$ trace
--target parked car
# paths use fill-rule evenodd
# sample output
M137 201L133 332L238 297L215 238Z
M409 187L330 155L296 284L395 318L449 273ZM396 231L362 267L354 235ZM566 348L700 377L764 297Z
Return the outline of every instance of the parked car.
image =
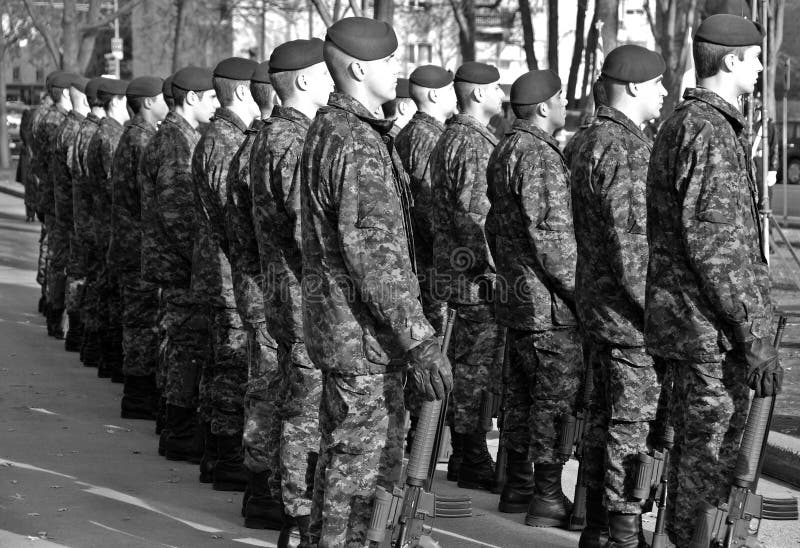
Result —
M800 121L788 121L787 126L787 182L790 184L800 184ZM777 124L775 128L776 129L775 136L778 140L780 151L780 139L782 139L782 124ZM781 165L779 163L778 174L778 180L782 182Z

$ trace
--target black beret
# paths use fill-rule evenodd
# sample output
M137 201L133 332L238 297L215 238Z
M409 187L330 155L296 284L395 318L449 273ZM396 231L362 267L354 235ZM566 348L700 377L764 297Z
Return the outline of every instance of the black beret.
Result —
M142 76L131 81L126 90L126 96L130 98L145 97L154 97L162 93L163 81L161 78L152 76Z
M85 93L86 87L90 80L90 79L80 75L76 75L78 76L72 80L71 86L83 93Z
M323 62L323 50L324 42L318 38L313 38L308 40L301 39L289 41L278 46L272 53L269 59L269 69L270 73L299 70Z
M251 79L251 82L258 83L267 84L271 84L270 75L270 61L264 61L258 65Z
M562 87L562 83L558 75L551 70L532 70L519 77L512 85L510 92L510 103L518 105L529 105L541 103L549 99L558 93Z
M97 91L100 85L105 78L99 77L95 77L90 80L86 85L85 92L87 99L92 100L96 100L97 96Z
M165 98L173 98L173 94L172 85L173 76L171 75L164 79L162 87L162 92Z
M398 45L397 37L392 26L385 22L363 17L350 17L339 20L327 29L326 40L331 42L345 53L359 60L370 61L381 59L389 56L397 49Z
M79 75L71 72L62 71L56 74L51 78L50 85L52 87L65 88L69 88L78 78L82 78Z
M452 72L438 66L432 65L425 65L416 68L409 77L410 83L417 86L434 89L438 89L444 87L453 82L453 76Z
M396 85L396 98L400 99L403 98L411 98L410 91L409 79L405 78L398 78Z
M49 88L53 85L52 82L55 78L65 73L65 71L60 70L56 70L49 73L46 77L45 81L45 85L48 89Z
M759 25L745 18L729 14L717 14L707 18L701 23L694 36L694 40L698 42L704 42L731 47L737 47L761 45L763 36L762 29Z
M125 96L128 85L128 81L109 78L102 78L97 89L98 93L105 93L111 95Z
M230 57L219 62L214 69L213 76L223 78L234 80L250 80L258 64L255 60L238 57Z
M628 44L616 48L607 55L602 67L601 74L623 82L639 83L647 81L662 75L666 69L665 61L660 54L640 46Z
M465 82L483 85L484 84L490 84L496 82L500 79L499 71L495 66L478 62L467 62L460 66L456 72L454 80L457 82Z
M188 66L177 71L172 78L172 85L186 91L193 91L198 92L213 89L213 74L211 70L194 66Z

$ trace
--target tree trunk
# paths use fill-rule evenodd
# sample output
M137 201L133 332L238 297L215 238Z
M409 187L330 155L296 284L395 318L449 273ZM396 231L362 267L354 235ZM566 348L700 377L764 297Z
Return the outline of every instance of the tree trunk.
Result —
M548 51L547 55L548 59L548 68L559 73L559 58L558 54L559 38L559 27L558 4L558 0L548 0Z
M586 13L588 6L588 0L578 0L575 30L575 40L573 52L568 79L566 95L569 107L573 109L576 105L576 91L578 75L579 70L584 47L584 38ZM585 67L585 71L590 69Z
M5 35L0 28L0 168L7 169L10 164L10 157L7 118L6 105L7 96L6 83L6 52Z
M459 28L459 44L461 56L461 63L474 61L476 56L475 47L476 24L475 17L475 0L450 0L451 5Z
M661 110L662 116L672 112L675 106L681 100L680 93L684 75L687 69L690 56L689 46L691 34L694 28L695 19L698 8L698 0L688 0L679 6L677 0L657 0L656 5L656 40L666 64L666 68L663 79L663 84L668 93Z
M175 30L173 40L172 63L172 73L174 74L178 70L180 49L179 49L183 25L185 0L175 0L177 10L176 17Z
M619 4L619 0L596 0L596 15L597 19L603 22L602 33L604 53L607 53L617 47L617 38L619 22L618 20ZM674 2L677 0L670 0Z
M597 11L595 10L588 33L584 58L584 71L581 91L582 97L580 103L581 109L590 114L592 113L594 108L591 88L595 82L591 81L593 77L594 61L595 54L598 46L599 34L597 27Z
M766 98L769 116L775 121L777 118L777 104L775 96L775 92L776 70L779 63L778 54L783 42L783 35L785 7L785 0L773 0L770 4L770 22L768 41L768 64L766 72L768 80L769 89Z
M83 67L79 65L79 61L78 56L80 44L80 40L77 16L77 4L76 0L64 0L63 4L62 25L62 66L63 70L77 72L81 72Z
M534 42L535 38L530 5L530 0L519 0L521 19L523 34L523 45L525 53L528 70L538 70L539 68L534 48Z
M394 4L393 0L375 0L374 5L374 17L375 19L387 22L391 25L393 22L394 8Z

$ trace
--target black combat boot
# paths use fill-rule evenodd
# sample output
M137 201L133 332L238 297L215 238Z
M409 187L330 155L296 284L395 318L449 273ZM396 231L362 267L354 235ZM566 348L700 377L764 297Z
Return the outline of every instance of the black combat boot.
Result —
M111 378L112 355L113 353L112 346L112 340L107 329L100 329L97 333L99 348L99 356L97 378Z
M277 501L272 497L268 486L269 472L252 473L251 471L248 475L248 490L250 495L247 500L244 509L245 527L253 529L263 529L282 530L284 523L282 501Z
M579 548L604 548L608 540L609 525L608 524L608 514L606 509L603 504L603 491L592 488L587 488L586 495L586 523L581 535L579 542Z
M534 492L525 519L525 524L534 527L567 527L572 510L572 504L562 491L561 480L563 464L547 464L542 463L534 465Z
M213 470L213 489L219 491L244 491L248 482L248 474L243 461L242 434L241 432L236 435L217 435L218 458Z
M90 331L84 330L82 360L85 367L98 367L101 359L101 352L98 333L95 331Z
M156 420L158 402L159 396L155 381L155 375L148 375L146 376L125 376L124 381L123 396L121 402L121 418L129 419L152 420Z
M523 513L527 511L534 491L533 470L532 465L528 458L527 452L512 451L507 449L506 481L502 491L498 508L500 512L509 513Z
M459 472L463 455L463 435L456 432L453 427L449 427L450 433L452 452L448 460L447 471L447 480L450 481L457 482L459 478Z
M38 303L38 313L44 315L45 315L46 307L46 299L45 295L41 295L39 300Z
M80 314L77 312L67 312L68 322L68 330L65 339L65 350L69 352L78 352L82 349L83 330L83 326L80 320Z
M212 432L210 422L202 422L201 427L203 432L204 442L204 449L200 464L200 474L199 479L200 483L212 483L214 479L214 471L218 458L218 439Z
M65 310L62 308L55 308L50 305L47 315L47 327L48 335L58 339L63 339L64 337L63 327L62 323Z
M165 456L167 460L176 461L187 461L199 465L203 451L202 440L202 433L197 422L196 410L167 404L167 422L165 428L169 433L164 442Z
M648 548L649 546L646 542L642 543L643 537L641 527L641 515L637 514L623 514L615 512L608 512L609 538L605 548Z
M458 482L458 487L469 489L484 489L492 492L495 483L494 472L494 464L486 444L486 432L478 432L462 435L462 461L459 469Z

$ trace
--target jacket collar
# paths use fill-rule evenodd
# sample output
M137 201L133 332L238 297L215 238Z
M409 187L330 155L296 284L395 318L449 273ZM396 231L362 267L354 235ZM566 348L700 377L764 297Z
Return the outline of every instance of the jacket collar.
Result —
M246 134L256 134L263 128L265 124L264 120L260 118L256 118L247 129Z
M135 127L141 129L145 131L151 131L156 129L156 127L149 123L144 118L141 114L138 114L133 117L129 123L130 127Z
M387 135L393 126L393 120L375 118L373 114L368 111L365 106L351 96L338 92L331 93L328 103L329 107L336 108L351 113L369 125L382 136Z
M651 141L632 120L619 110L609 106L602 106L598 109L597 118L604 118L612 121L622 126L641 140L650 145L652 144Z
M448 125L460 124L469 128L477 132L493 145L497 145L497 139L489 130L486 126L482 124L476 119L470 115L459 113L450 118L447 122Z
M560 154L561 152L558 141L550 134L539 127L532 121L522 119L518 119L513 122L512 131L521 131L526 132L532 135L536 138L543 141Z
M294 123L302 127L303 130L308 130L311 120L306 115L294 108L279 105L275 105L272 110L271 117L284 119Z
M412 120L432 126L436 128L440 131L444 129L444 124L440 122L432 116L426 113L421 111L417 111L412 118Z
M247 126L243 122L240 117L227 107L222 107L215 110L214 119L224 121L236 127L239 131L243 133L247 130Z
M731 104L716 93L707 89L698 87L687 89L684 94L684 98L688 100L696 100L704 102L717 110L727 118L736 132L741 131L746 125L746 121L743 115L735 106Z

